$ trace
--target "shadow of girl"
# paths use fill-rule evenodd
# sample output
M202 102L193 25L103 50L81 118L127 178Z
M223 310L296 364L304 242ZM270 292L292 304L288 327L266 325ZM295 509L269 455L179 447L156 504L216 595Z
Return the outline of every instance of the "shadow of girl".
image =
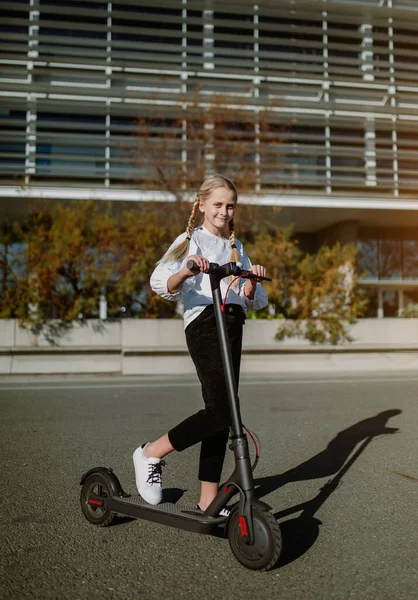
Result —
M257 497L260 498L290 482L309 480L332 476L339 471L356 446L365 439L398 432L398 428L387 427L387 421L392 417L398 415L403 411L397 409L392 409L380 413L373 417L363 420L340 432L328 445L323 451L297 466L281 474L255 479L255 485L257 489Z
M393 409L382 412L375 416L364 420L340 432L328 445L323 451L296 467L280 475L256 479L257 494L259 498L290 482L315 479L335 475L320 490L317 496L310 500L279 512L274 515L277 520L300 511L299 517L285 521L280 524L283 541L283 549L277 567L283 566L295 560L306 552L315 542L319 534L319 526L321 522L314 515L332 493L339 485L344 475L364 451L373 439L377 436L396 433L399 429L386 426L389 418L398 415L403 411L397 409ZM358 444L361 444L353 455L352 453Z

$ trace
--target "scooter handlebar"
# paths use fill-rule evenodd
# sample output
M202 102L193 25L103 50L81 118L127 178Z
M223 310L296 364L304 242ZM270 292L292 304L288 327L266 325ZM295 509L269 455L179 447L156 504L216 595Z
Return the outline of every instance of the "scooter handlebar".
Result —
M255 279L259 281L272 281L272 278L261 277L247 270L242 269L238 263L231 262L221 266L216 263L209 263L209 269L208 273L212 275L217 275L221 279L228 276L240 276L249 279ZM196 275L200 273L200 267L193 260L189 260L185 266Z

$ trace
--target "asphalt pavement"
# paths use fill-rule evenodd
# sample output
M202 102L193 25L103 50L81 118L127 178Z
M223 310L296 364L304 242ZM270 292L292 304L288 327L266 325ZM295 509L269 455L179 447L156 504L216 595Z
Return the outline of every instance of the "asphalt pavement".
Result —
M215 599L347 600L416 599L418 583L418 373L369 373L365 374L274 377L243 376L240 393L244 423L261 438L261 458L255 474L259 496L271 505L281 527L284 545L277 567L265 574L244 569L232 555L227 538L197 535L142 521L123 519L108 528L95 528L84 519L79 506L80 476L95 465L113 467L127 492L135 492L131 453L140 443L160 435L189 414L201 408L200 389L194 378L82 377L5 377L0 379L0 444L3 492L0 501L1 537L0 570L0 597L5 600L24 599L100 600ZM198 446L167 457L163 483L169 497L191 505L198 499L197 465L199 450ZM224 473L232 471L232 453L228 452Z

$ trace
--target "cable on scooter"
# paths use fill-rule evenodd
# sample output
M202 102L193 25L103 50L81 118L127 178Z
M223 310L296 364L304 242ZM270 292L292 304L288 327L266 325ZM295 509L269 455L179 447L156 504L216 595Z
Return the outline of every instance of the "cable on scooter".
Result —
M269 278L256 276L256 275L248 271L243 271L242 273L231 280L227 288L224 299L223 303L221 305L221 309L223 313L225 310L225 306L226 304L229 291L234 282L240 278L247 279L256 279L260 281L263 280L267 281L271 281L271 279Z
M242 277L240 274L239 276L235 277L229 284L226 291L223 303L221 304L221 308L222 312L224 312L228 294L231 286L232 286L235 281Z
M246 427L247 426L243 425L244 430L247 432L251 439L253 443L255 448L256 456L254 462L251 467L251 470L254 471L258 463L260 456L259 448L260 446L260 441L257 435ZM258 445L257 443L258 440Z
M260 442L258 436L244 425L243 426L244 430L248 433L254 445L256 454L254 462L251 467L251 470L254 471L258 463L260 456L259 450ZM226 291L223 303L221 305L221 309L223 313L225 311L225 307L227 300L228 294L231 287L235 281L241 278L245 279L248 276L244 275L239 275L230 281ZM257 443L258 440L258 445Z

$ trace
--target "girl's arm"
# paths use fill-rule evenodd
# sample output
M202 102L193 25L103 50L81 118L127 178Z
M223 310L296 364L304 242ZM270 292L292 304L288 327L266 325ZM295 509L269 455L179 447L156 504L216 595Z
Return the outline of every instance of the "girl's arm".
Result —
M249 300L253 300L256 292L257 286L257 281L252 279L247 279L244 286L244 296ZM266 270L264 266L258 265L253 265L249 270L255 274L264 277L266 274Z
M156 266L151 276L150 283L152 290L157 294L167 300L174 301L180 300L183 284L192 274L189 271L187 277L179 275L187 261L175 261L159 261ZM183 242L187 234L184 232L177 238L169 248L168 252L176 246ZM202 257L191 256L194 260L196 258L201 259ZM170 279L170 287L168 284ZM194 261L199 263L199 260Z
M187 268L187 262L192 259L199 267L201 272L208 272L209 268L209 261L205 258L201 256L197 255L189 255L185 261L183 268L179 271L170 276L167 282L167 289L170 294L174 294L178 293L181 289L185 281L196 274L191 271Z
M261 284L253 280L246 280L244 285L240 289L240 295L244 300L248 310L260 310L268 305L268 299L265 291ZM242 260L243 268L251 271L261 276L265 276L266 272L265 266L257 265L252 265L250 260L244 250L241 243L239 245L239 250Z
M172 275L180 270L182 266L181 261L171 261L169 262L159 261L156 266L150 278L150 285L152 290L157 294L166 300L175 301L180 300L181 296L180 292L174 294L169 292L167 285L168 280ZM168 250L169 251L184 241L187 233L181 233L171 245Z

